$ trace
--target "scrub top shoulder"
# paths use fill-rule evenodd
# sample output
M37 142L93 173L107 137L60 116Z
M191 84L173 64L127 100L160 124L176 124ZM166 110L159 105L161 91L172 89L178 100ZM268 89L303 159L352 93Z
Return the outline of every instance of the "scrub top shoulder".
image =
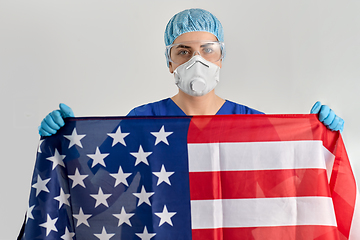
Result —
M162 100L155 102L143 105L135 108L130 111L127 116L187 116L175 103L171 98L167 98ZM226 100L223 105L216 114L217 115L241 114L264 114L261 112L243 105L239 104Z

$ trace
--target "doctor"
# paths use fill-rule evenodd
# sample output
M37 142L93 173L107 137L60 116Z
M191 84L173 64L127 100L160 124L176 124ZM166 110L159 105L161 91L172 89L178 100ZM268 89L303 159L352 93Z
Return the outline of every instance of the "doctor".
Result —
M219 72L221 68L225 50L223 29L219 20L212 14L206 10L198 9L187 9L173 16L167 24L165 32L166 55L169 71L175 76L175 82L179 89L178 93L173 97L164 99L160 101L143 105L135 108L130 111L128 116L170 116L203 115L248 114L263 114L261 112L239 104L221 98L215 94L215 88L219 80ZM39 127L39 134L42 136L49 136L55 133L65 124L63 118L70 117L74 117L73 110L64 104L59 104L60 109L50 113L44 118ZM317 102L312 108L310 113L318 114L319 120L330 129L334 131L343 131L344 121L339 117L327 106Z

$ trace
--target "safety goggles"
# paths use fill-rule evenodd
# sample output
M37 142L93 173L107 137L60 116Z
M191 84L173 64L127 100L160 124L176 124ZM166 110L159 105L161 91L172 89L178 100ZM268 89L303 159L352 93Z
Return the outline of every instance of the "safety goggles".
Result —
M194 55L198 54L206 60L214 63L223 59L224 55L224 43L215 41L191 41L189 42L185 42L173 44L166 47L166 56L168 61L178 64L182 64L186 62L191 59Z

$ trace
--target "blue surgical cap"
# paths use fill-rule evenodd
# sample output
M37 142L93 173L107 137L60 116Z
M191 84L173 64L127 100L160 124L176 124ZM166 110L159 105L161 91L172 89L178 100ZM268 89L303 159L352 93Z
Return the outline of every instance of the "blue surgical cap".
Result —
M171 18L166 27L164 37L165 42L166 46L173 44L174 40L181 35L188 32L201 31L209 32L215 35L219 41L224 42L224 35L222 26L220 22L214 15L207 11L202 9L188 9L178 13Z

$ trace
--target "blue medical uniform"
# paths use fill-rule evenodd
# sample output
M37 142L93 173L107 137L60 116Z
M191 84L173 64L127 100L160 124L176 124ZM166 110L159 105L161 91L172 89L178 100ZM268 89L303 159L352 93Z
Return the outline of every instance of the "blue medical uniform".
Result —
M127 116L187 116L175 103L171 98L167 98L160 101L147 104L137 107L133 109L129 112ZM241 114L264 114L261 112L250 108L246 106L242 105L226 100L223 105L216 114L217 115Z

